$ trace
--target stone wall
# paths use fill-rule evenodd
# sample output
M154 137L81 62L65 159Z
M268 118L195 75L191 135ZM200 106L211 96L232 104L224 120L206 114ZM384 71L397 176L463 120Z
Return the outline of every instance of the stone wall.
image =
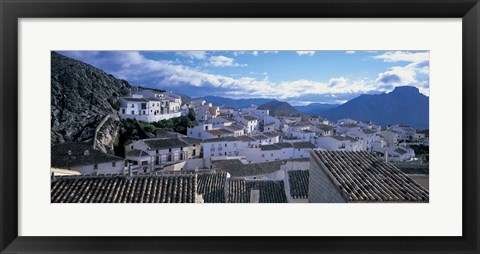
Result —
M308 203L342 203L347 202L340 193L338 187L333 182L327 174L327 170L321 161L318 160L314 154L311 154L310 162L309 177L309 184Z

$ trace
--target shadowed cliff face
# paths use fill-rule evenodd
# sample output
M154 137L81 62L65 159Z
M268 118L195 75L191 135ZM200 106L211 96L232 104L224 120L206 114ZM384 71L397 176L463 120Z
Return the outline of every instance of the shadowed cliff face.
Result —
M113 144L117 136L119 125L119 119L117 110L119 103L119 98L129 94L130 90L130 86L127 81L117 79L111 75L104 72L92 66L76 60L66 57L55 52L51 52L51 145L66 142L83 142L93 144L93 140L96 128L106 115L110 115L110 117L102 126L97 134L97 140L96 144L97 148L105 152L113 153Z

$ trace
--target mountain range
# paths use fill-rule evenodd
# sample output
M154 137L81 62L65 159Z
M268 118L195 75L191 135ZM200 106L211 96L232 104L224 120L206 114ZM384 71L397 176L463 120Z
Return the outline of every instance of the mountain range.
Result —
M195 98L198 99L202 99L215 105L220 106L229 106L238 108L247 107L251 106L253 104L258 106L269 102L275 99L264 98L260 98L238 99L234 99L216 96L204 96L206 97Z
M330 104L316 103L312 103L304 106L294 106L295 109L299 111L308 115L317 115L322 114L326 111L330 109L334 108L340 105L341 104Z
M410 86L401 86L395 88L392 92L379 94L369 95L364 94L349 101L337 107L324 111L323 116L331 120L337 120L343 118L351 118L356 120L371 121L384 126L391 124L401 124L408 125L417 129L429 129L429 98L420 92L418 88Z
M341 105L335 104L330 104L314 103L304 106L291 106L289 103L272 99L259 98L245 99L233 99L215 96L208 96L203 98L211 102L216 105L226 105L234 107L247 107L253 104L266 108L270 110L270 115L275 115L279 113L296 115L302 113L309 115L319 115L334 121L343 118L350 118L363 121L372 121L385 127L390 124L402 124L409 125L418 129L429 129L429 98L419 92L418 88L410 86L401 86L396 88L391 92L371 95L365 94L359 96Z

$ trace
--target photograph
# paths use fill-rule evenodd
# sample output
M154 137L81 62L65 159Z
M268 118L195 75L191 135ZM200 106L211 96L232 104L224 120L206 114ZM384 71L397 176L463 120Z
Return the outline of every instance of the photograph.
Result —
M122 50L112 51L59 50L51 51L51 124L50 203L429 203L429 134L430 50L388 50L206 50L155 50Z

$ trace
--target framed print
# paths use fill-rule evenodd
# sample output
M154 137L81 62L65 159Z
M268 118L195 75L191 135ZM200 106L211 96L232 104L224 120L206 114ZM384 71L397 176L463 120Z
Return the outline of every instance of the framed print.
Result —
M399 253L478 253L478 123L479 1L296 1L153 1L38 1L2 1L1 80L1 208L0 250L4 253L43 252L232 252Z

